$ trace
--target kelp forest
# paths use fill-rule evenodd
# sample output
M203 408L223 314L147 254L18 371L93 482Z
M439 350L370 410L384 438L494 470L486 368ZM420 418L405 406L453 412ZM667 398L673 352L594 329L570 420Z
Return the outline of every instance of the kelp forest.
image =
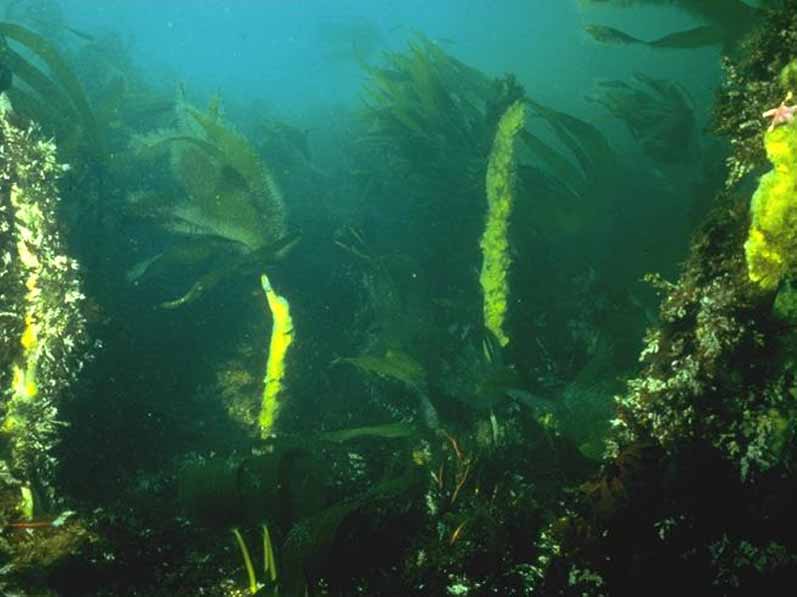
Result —
M0 1L0 594L12 596L536 596L781 595L797 578L797 232L797 0L561 0L558 35L574 40L567 55L536 58L534 43L502 32L447 38L411 21L391 22L386 3L353 3L363 15L319 19L313 11L336 12L336 2L185 2L185 14L210 10L220 36L202 41L223 56L226 18L250 4L264 20L292 9L305 25L283 39L311 39L321 65L251 89L209 84L144 54L113 10L134 9L134 0L107 3L112 26L93 26L74 0ZM513 20L520 32L551 7L543 0L489 2L483 29ZM430 2L439 19L467 31L482 0ZM307 102L285 80L316 86L321 101ZM250 68L268 70L268 51L251 49ZM526 49L516 61L492 56L521 42ZM577 66L623 63L622 69Z

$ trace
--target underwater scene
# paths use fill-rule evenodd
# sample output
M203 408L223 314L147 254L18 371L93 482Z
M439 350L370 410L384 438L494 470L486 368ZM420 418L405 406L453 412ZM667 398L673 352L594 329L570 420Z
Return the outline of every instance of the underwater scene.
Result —
M0 0L0 595L7 597L599 596L789 596L797 585L797 0Z

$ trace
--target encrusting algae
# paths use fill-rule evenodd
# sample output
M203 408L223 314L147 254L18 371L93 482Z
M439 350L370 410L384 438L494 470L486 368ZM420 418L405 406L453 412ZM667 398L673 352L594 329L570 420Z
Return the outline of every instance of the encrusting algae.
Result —
M515 138L524 127L525 115L525 104L519 99L509 106L499 121L498 128L490 155L486 176L486 190L488 210L485 228L480 244L483 255L483 261L480 279L484 297L483 308L485 325L496 337L502 346L509 344L509 338L504 330L509 290L508 276L511 263L508 238L509 221L512 210L514 188Z
M77 273L78 263L65 254L56 215L59 200L57 180L68 168L57 161L55 143L43 139L37 127L19 128L10 103L5 95L0 95L0 178L8 183L0 193L0 276L2 283L4 325L0 329L0 353L8 356L8 368L0 372L4 387L1 428L4 450L0 457L0 466L7 466L24 488L33 478L49 492L55 463L52 450L58 440L60 425L58 403L61 394L75 379L83 364L76 354L85 343L85 322L82 312L84 298Z

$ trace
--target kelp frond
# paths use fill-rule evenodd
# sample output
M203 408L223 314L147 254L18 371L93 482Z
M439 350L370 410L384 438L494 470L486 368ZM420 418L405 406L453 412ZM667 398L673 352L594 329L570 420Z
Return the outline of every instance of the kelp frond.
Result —
M706 22L708 26L672 33L652 42L645 42L618 30L607 27L595 26L587 32L601 41L608 43L646 43L655 47L698 47L720 43L727 47L731 46L753 27L762 13L761 9L749 5L741 0L579 0L583 7L603 5L609 5L623 8L644 5L677 7L693 17Z
M373 355L363 355L356 357L352 357L336 359L332 364L345 363L350 364L365 372L387 380L397 381L416 391L424 391L426 384L426 374L421 364L409 355L401 351L388 349L383 356Z
M48 104L47 113L43 115L46 121L52 121L54 115L58 116L54 126L65 130L78 122L82 133L85 137L85 146L97 157L102 157L104 153L104 140L81 83L52 44L42 36L16 23L0 22L0 34L18 43L41 61L49 71L50 77L30 61L11 48L7 48L6 57L9 66L16 76L41 98L37 103L31 102L28 109L40 109L42 104ZM25 105L24 99L20 104Z
M139 151L157 152L162 147L169 146L172 171L187 196L185 200L168 207L164 224L172 230L185 234L217 237L241 244L248 251L255 251L282 236L284 225L284 204L281 192L270 171L245 138L222 121L217 108L212 107L206 114L181 102L181 129L172 131L159 131L137 138L135 144Z
M585 26L584 30L594 39L599 42L610 45L644 45L652 48L683 49L690 49L723 44L728 41L728 34L722 29L712 26L700 26L681 31L670 33L652 40L644 40L612 27L594 24Z
M365 86L365 117L371 126L370 139L397 148L414 170L433 173L430 179L444 181L460 174L463 165L477 156L482 157L487 153L491 131L488 121L489 104L496 92L489 78L457 61L428 39L419 35L404 52L384 52L384 65L367 67L368 79Z
M321 440L334 443L344 443L355 439L359 439L365 437L372 437L382 439L400 439L417 436L418 432L417 426L409 421L399 421L391 423L343 429L321 433L320 438Z
M555 134L557 138L570 152L575 159L581 170L581 175L571 180L593 181L608 170L616 169L617 158L606 138L595 126L579 118L546 106L527 97L526 103L533 109L537 116L541 117ZM568 168L559 158L547 155L543 158L548 161L555 160L559 163L555 166L564 173ZM538 154L543 152L538 143L526 137L527 142L531 142L530 148Z
M135 138L132 145L139 155L159 156L168 151L171 173L184 194L181 199L165 201L159 205L150 200L133 205L136 217L150 217L162 228L179 235L183 238L156 260L143 260L140 276L150 269L157 270L172 263L177 264L193 253L210 266L184 295L161 304L165 308L175 308L192 302L226 278L249 271L255 260L261 266L280 258L294 245L298 236L285 234L285 210L281 192L269 169L245 137L223 121L219 104L215 100L205 113L188 104L180 97L177 103L179 128L152 132ZM213 250L209 252L201 248L205 244Z
M221 156L227 166L236 172L241 178L252 195L254 201L258 201L262 207L278 207L281 211L283 204L283 198L280 190L272 174L256 153L250 143L240 134L229 126L222 123L218 113L213 111L212 106L206 115L188 106L187 111L201 127L209 144L218 150L217 157Z
M240 550L247 576L248 586L249 591L251 595L260 594L261 590L268 592L261 594L278 595L278 590L277 581L278 577L275 554L269 530L267 524L262 524L264 576L264 583L258 582L254 566L250 552L242 535L237 528L231 529Z
M240 532L236 527L232 531L241 552L247 576L249 586L249 590L252 595L256 594L259 588L252 560L247 546Z
M663 163L675 163L690 160L693 154L683 149L695 148L697 140L697 128L693 101L684 87L676 82L658 79L636 72L633 83L618 81L607 81L598 83L598 93L586 99L602 105L616 118L624 122L631 134L650 158Z

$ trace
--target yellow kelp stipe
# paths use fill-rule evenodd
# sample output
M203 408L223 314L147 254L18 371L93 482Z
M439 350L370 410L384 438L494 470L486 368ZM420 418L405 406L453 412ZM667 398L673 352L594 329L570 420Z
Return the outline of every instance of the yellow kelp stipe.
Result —
M259 422L261 437L267 437L271 432L277 417L280 404L280 394L283 390L285 370L285 359L288 348L293 340L293 326L288 302L274 291L267 276L264 273L261 277L261 284L273 317L273 322L261 409L259 417Z
M249 590L250 594L255 595L259 589L259 584L257 581L256 575L250 554L247 546L240 532L237 528L233 528L232 531L241 552L249 584Z
M509 339L503 328L506 315L509 291L508 276L511 260L508 238L509 219L512 209L514 186L514 169L515 137L523 129L525 117L525 105L521 99L511 104L504 113L499 122L490 155L486 175L486 191L488 207L485 228L480 244L483 255L483 263L480 278L483 294L483 308L485 325L496 337L502 346L508 345Z

